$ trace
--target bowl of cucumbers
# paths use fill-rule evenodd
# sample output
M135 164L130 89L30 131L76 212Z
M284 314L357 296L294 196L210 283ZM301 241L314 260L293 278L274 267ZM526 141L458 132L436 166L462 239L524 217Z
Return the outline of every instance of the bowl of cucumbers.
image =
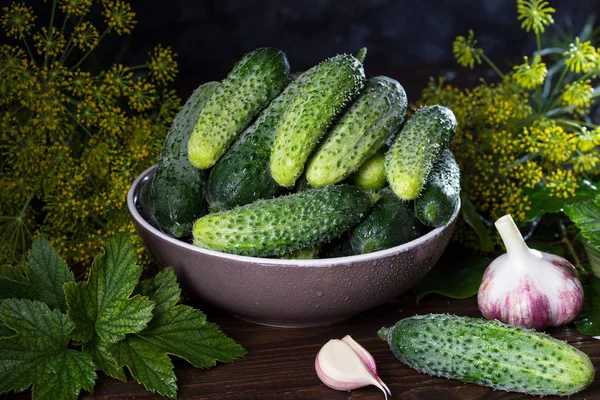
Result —
M223 81L203 84L192 94L173 121L157 164L142 173L132 184L126 202L142 240L159 264L174 267L181 282L197 297L246 320L267 325L290 327L316 326L335 322L386 302L406 291L427 273L443 253L451 237L460 207L460 170L448 147L457 126L452 110L437 105L421 107L406 120L407 97L400 83L389 77L366 78L363 66L365 50L353 55L337 55L291 78L286 55L275 48L260 48L243 56Z

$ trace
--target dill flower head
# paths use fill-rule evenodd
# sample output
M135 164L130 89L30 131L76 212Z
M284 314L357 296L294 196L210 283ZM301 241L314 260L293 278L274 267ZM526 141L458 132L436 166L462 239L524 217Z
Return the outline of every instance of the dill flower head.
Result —
M33 36L38 54L45 54L50 57L56 56L58 54L64 49L66 42L64 36L53 26L49 32L46 27L42 27L40 32L38 32Z
M575 42L570 44L568 50L563 53L566 58L565 63L571 72L587 72L595 67L598 62L600 62L600 56L596 51L589 41L581 43L579 37L576 37Z
M150 69L150 75L154 81L163 84L174 80L178 70L178 65L174 58L178 55L169 47L164 47L160 44L154 48L153 52L149 53L150 59L146 66Z
M569 198L575 196L578 186L576 179L571 170L562 169L558 169L551 172L546 178L546 186L550 191L550 195L559 198Z
M76 96L83 96L91 94L91 74L88 72L77 70L70 75L68 79L68 83L67 87L72 94Z
M99 39L99 34L96 28L89 22L85 21L74 29L72 36L73 43L77 46L82 50L92 50L98 45Z
M59 0L58 5L62 12L68 15L82 16L88 13L92 4L92 0Z
M462 36L457 36L453 43L453 53L457 61L461 66L466 67L473 68L475 63L481 64L481 55L483 54L483 50L475 47L478 41L474 37L474 32L470 29L468 37Z
M591 85L591 81L589 80L582 80L573 82L566 85L565 86L562 93L561 100L562 104L568 106L572 106L580 108L588 108L590 105L594 90Z
M555 11L555 9L549 6L549 2L542 0L517 0L517 4L518 20L522 20L521 27L525 29L528 32L533 30L536 35L545 32L545 27L554 23L552 15Z
M593 149L600 144L600 127L597 127L591 131L584 127L577 137L577 148L583 152L587 152Z
M133 76L133 72L130 71L129 68L121 64L114 64L111 69L106 72L104 76L104 82L109 90L112 91L115 97L121 95L127 95L131 93L131 88L133 84L131 79Z
M569 160L576 148L577 139L572 133L567 132L560 126L553 124L551 125L537 130L537 139L542 148L543 153L542 154L543 158L553 163L560 164Z
M27 33L29 34L34 23L36 17L33 13L33 9L25 5L25 3L20 3L12 2L11 6L2 7L3 14L0 20L3 27L8 37L12 37L16 39L23 39Z
M3 65L0 69L0 76L4 80L13 80L21 78L21 73L27 62L27 57L25 52L21 48L7 45L2 45L0 48L0 65Z
M129 105L134 111L142 112L151 108L156 100L156 91L153 84L143 80L139 80L133 85L133 89L129 97Z
M542 180L543 174L543 170L541 166L534 161L529 160L524 163L519 164L510 169L509 176L517 180L519 184L527 188L533 188Z
M531 64L529 63L527 55L524 58L524 63L516 66L514 66L514 78L518 85L526 89L533 89L543 83L547 73L546 64L542 62L541 57L537 54L533 59Z
M600 161L600 157L596 153L592 152L593 153L581 154L574 158L574 165L573 165L575 172L580 173L584 173L582 172L588 173L593 171Z
M119 0L106 0L104 3L104 8L103 15L108 26L115 31L118 35L129 34L137 22L135 18L136 13L132 11L130 4Z

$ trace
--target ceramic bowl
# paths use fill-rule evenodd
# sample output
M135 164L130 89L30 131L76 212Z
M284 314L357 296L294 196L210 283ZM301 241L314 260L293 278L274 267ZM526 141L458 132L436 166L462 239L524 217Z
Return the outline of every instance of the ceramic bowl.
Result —
M152 226L142 218L135 205L143 185L153 173L154 166L146 170L133 183L127 195L128 207L141 237L149 250L159 264L174 267L182 285L199 298L245 320L260 324L284 327L303 327L330 324L389 301L409 289L429 271L441 256L449 241L456 221L460 206L455 211L449 224L435 229L423 236L408 243L384 250L362 255L337 258L308 260L285 260L240 256L204 249L168 236Z

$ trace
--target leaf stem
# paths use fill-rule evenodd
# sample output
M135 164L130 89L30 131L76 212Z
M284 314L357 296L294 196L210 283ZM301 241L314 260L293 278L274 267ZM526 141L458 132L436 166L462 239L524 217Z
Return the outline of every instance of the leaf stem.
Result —
M56 5L56 0L53 0L52 9L49 23L48 30L48 36L49 34L50 36L53 25L55 15ZM44 56L44 67L48 66L47 65L48 53L46 52Z
M570 240L569 241L567 230L563 220L560 220L559 224L561 230L562 238L561 242L566 246L570 253L573 258L574 264L581 274L585 275L589 274L582 265L580 260Z

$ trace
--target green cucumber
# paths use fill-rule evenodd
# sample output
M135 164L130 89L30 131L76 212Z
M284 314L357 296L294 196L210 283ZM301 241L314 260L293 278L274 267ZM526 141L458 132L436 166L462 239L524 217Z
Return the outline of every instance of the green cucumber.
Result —
M388 186L378 192L380 197L373 207L371 213L359 224L350 233L350 242L354 252L357 254L364 254L386 249L408 242L415 239L420 236L419 224L414 215L414 206L412 201L404 201L398 198Z
M350 182L354 185L366 190L378 190L383 188L386 184L384 168L384 161L385 151L380 150L364 162L359 168L350 178Z
M370 157L385 144L388 139L398 131L405 117L407 105L407 98L404 89L397 81L387 77L380 76L369 79L364 90L351 106L347 109L336 124L327 138L320 146L308 164L306 171L307 179L312 186L317 187L335 184L343 180L356 170Z
M277 256L324 242L340 236L345 231L356 225L368 211L371 206L369 195L357 187L349 186L331 186L333 187L309 189L303 192L266 200L259 200L253 203L226 211L206 215L198 220L193 227L194 244L201 247L229 253L253 256Z
M349 239L348 233L344 233L341 237L334 239L329 242L323 244L318 258L335 258L351 256L356 254L352 248Z
M241 136L231 147L213 168L208 179L206 189L206 198L212 211L224 211L240 205L249 204L259 199L270 198L280 193L283 188L277 184L271 176L269 168L269 159L274 138L276 125L281 116L283 100L292 92L286 89L283 94L273 100L267 109L263 111L254 123L247 128Z
M282 255L278 258L282 259L299 260L310 259L314 259L318 258L319 253L320 249L320 245L315 245L310 247L297 250Z
M288 98L284 111L276 130L276 135L270 158L270 166L271 174L277 183L285 187L292 187L304 170L305 163L333 120L339 113L358 93L363 86L365 77L362 65L357 59L350 55L340 55L329 59L303 73L293 82L289 85L296 94Z
M226 151L234 140L248 125L260 111L266 107L288 82L289 66L286 56L282 51L271 48L260 48L244 55L235 65L233 69L222 83L201 112L189 140L188 153L190 161L195 167L203 169L212 167Z
M451 110L443 106L436 105L420 107L407 121L401 132L394 140L385 158L385 171L387 180L397 196L404 200L412 200L418 197L430 172L434 162L443 150L447 148L455 133L457 122L455 117Z
M193 223L206 212L203 191L206 177L204 171L199 170L190 164L187 156L188 152L187 147L189 137L202 109L220 84L217 82L210 82L202 85L191 95L173 121L162 148L157 166L152 176L144 185L139 201L142 216L158 229L171 236L179 238L190 235Z
M415 213L418 219L425 225L432 227L438 227L447 224L450 220L458 204L460 195L460 169L451 151L446 149L435 162L433 167L428 177L421 195L415 201Z
M382 328L379 332L379 336L388 342L394 355L402 362L422 373L454 379L502 390L526 393L532 395L570 395L585 389L594 379L594 368L588 356L567 343L530 329L508 325L495 321L441 314L419 315L401 320L391 328Z

